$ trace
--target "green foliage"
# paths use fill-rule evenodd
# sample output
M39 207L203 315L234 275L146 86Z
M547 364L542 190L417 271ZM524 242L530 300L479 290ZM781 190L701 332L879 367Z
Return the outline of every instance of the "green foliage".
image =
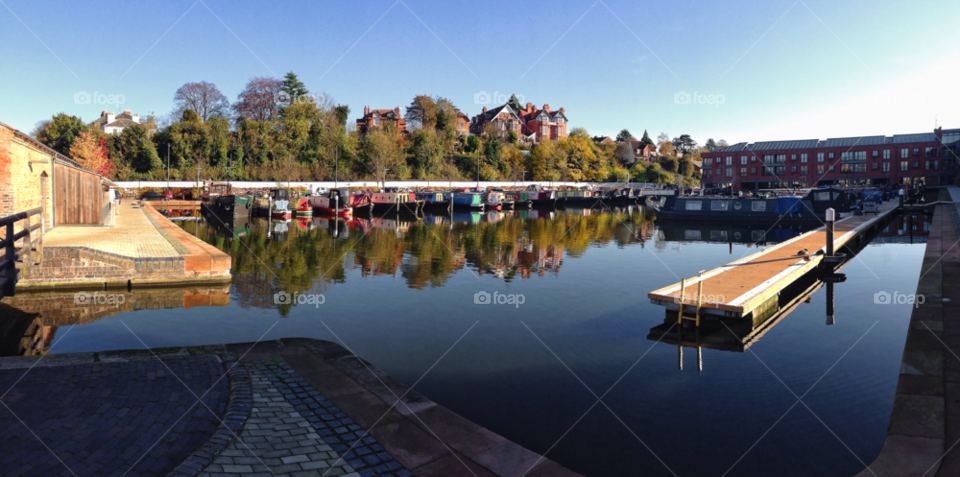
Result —
M624 129L620 131L620 132L616 137L616 142L622 142L630 140L634 139L633 138L632 134L626 129Z
M286 93L288 99L291 103L296 102L301 98L309 94L309 92L304 85L298 78L296 74L290 71L285 76L281 84L281 91Z
M654 145L655 144L653 140L649 137L648 133L645 129L644 132L643 136L641 140L645 143L650 145Z
M70 116L64 113L60 113L53 116L51 120L42 122L38 124L33 134L37 140L60 153L69 157L69 152L80 133L86 128L82 120L78 117L74 116Z

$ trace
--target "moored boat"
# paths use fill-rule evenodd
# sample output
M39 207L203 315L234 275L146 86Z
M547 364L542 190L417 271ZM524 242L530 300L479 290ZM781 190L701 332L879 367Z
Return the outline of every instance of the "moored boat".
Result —
M371 201L375 212L380 211L387 212L392 211L401 212L418 213L420 202L418 202L414 193L402 191L388 191L386 192L376 192L372 194Z
M470 210L481 210L485 207L482 199L481 194L473 192L451 192L453 205L455 210L469 209Z
M215 182L210 185L208 194L202 204L211 211L219 215L225 216L242 217L249 216L250 212L253 207L253 197L246 194L233 194L231 183L225 182Z
M657 211L657 220L755 221L760 220L780 220L786 223L822 223L827 208L834 208L838 213L851 211L851 203L845 190L833 188L814 189L779 193L771 191L759 193L751 197L713 196L683 196L675 195L662 197L653 204Z

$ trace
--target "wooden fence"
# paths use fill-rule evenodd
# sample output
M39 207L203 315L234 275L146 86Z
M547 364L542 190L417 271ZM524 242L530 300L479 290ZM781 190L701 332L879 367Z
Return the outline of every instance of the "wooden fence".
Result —
M56 189L54 193L55 207L55 226L62 225L102 225L106 219L103 214L104 206L104 195L102 189L103 180L100 176L58 163L54 167Z
M29 277L32 268L42 260L43 214L43 206L0 219L0 229L5 230L5 238L0 241L0 249L4 250L3 257L0 261L0 297L14 295L16 284L21 274L25 277ZM15 223L23 221L21 232L15 232ZM36 223L32 223L32 216L39 216ZM16 248L16 242L22 240L21 248ZM36 256L32 251L36 247ZM16 266L20 260L20 269Z

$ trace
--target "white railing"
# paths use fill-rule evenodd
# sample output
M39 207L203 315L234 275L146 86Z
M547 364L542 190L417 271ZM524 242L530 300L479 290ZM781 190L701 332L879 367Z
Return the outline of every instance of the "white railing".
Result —
M188 188L197 187L210 182L229 182L233 187L241 189L287 187L304 187L313 190L320 188L346 187L361 188L380 188L380 183L376 181L313 181L309 182L297 181L199 181L123 181L115 181L118 187L127 189L143 187L176 188ZM547 181L479 181L480 188L510 187L522 187L526 188L533 185L544 188L565 187L586 188L590 187L595 188L622 187L627 186L646 189L659 189L664 188L662 184L632 182L628 184L621 182L594 183ZM474 181L386 181L386 187L432 187L447 188L476 187L478 183Z

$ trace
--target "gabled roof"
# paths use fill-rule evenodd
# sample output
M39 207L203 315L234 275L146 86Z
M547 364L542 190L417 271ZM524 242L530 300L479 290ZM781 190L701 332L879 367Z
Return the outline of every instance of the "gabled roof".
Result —
M119 119L105 125L104 127L117 127L124 128L134 126L138 126L141 124L129 119Z
M482 117L483 115L486 122L487 121L495 117L505 110L507 112L519 119L518 113L511 108L508 104L505 104L489 110L485 113L481 113Z

